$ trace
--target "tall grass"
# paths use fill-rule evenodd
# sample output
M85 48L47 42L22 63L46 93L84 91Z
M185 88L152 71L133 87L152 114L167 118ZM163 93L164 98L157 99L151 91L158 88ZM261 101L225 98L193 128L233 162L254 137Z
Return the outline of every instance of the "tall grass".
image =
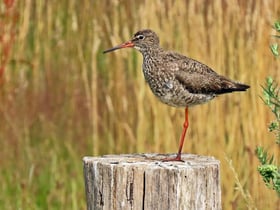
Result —
M272 35L271 25L280 15L280 2L276 0L266 1L220 1L132 1L35 1L16 1L8 14L4 3L0 3L1 19L5 35L9 37L11 30L16 33L10 44L10 53L6 54L7 62L0 63L5 70L1 78L0 99L0 158L1 172L0 209L85 209L84 192L81 157L88 155L100 155L110 153L156 152L163 153L176 151L184 117L184 111L163 105L154 97L144 81L141 68L142 59L140 54L131 48L106 55L102 55L102 50L128 40L138 29L151 28L158 33L163 47L177 51L208 64L219 73L251 85L250 91L222 96L207 104L190 109L190 125L185 145L184 152L214 156L221 161L222 193L223 209L279 209L279 198L265 187L256 170L258 161L254 154L255 145L262 145L272 151L274 143L270 141L272 136L266 129L266 124L273 118L260 99L262 85L267 74L279 79L279 63L273 57L268 48ZM5 53L1 47L1 58Z

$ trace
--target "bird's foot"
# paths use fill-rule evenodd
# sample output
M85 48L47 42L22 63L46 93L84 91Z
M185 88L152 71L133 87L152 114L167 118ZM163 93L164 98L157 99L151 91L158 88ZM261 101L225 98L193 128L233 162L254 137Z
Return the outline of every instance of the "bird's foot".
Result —
M181 154L179 154L174 158L165 158L161 160L164 162L177 161L184 162L181 158Z

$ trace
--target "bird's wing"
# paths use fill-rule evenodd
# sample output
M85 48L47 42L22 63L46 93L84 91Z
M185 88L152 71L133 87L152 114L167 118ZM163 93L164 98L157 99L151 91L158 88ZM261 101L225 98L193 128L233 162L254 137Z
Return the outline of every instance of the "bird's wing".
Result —
M236 83L230 80L223 76L219 75L208 66L199 62L195 60L176 53L166 53L166 58L171 61L170 63L176 63L176 68L174 68L175 77L180 83L184 85L187 90L192 93L211 94L220 94L234 91Z
M221 94L227 92L231 92L230 87L232 85L231 81L230 81L225 78L221 76L218 75L216 76L220 78L214 78L213 75L206 73L207 74L202 74L199 72L191 72L180 70L175 73L175 75L176 79L182 84L184 85L185 89L192 93L211 94Z

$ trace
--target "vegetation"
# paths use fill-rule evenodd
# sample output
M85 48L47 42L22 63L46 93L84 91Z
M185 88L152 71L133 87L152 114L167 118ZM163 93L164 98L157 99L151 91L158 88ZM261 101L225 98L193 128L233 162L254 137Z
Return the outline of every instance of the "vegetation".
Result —
M277 209L280 205L279 198L266 188L259 176L255 171L259 163L254 153L256 146L261 145L269 149L269 153L279 157L279 148L275 148L275 143L266 140L274 135L266 132L265 125L271 120L271 114L260 101L258 96L260 83L268 75L279 79L279 65L267 49L271 32L270 23L280 14L280 4L279 0L265 1L198 1L135 1L132 5L131 1L71 1L65 0L57 1L5 0L0 2L0 73L0 178L1 182L0 199L0 209L86 209L84 190L82 156L94 155L143 152L176 153L185 111L161 104L153 95L144 81L141 69L142 56L131 48L104 56L103 50L127 40L138 30L144 28L151 28L159 34L163 47L175 50L209 65L219 73L251 85L250 91L222 96L207 104L190 109L190 124L183 152L214 156L221 161L222 193L223 209Z
M276 57L279 56L279 44L277 43L275 43L270 46L272 52ZM274 24L274 28L279 34L280 32L280 21L276 21ZM280 39L280 35L274 35L274 37Z
M270 77L268 77L266 83L265 87L263 87L264 94L263 100L270 109L273 114L274 114L275 120L269 124L269 131L275 133L276 139L276 143L279 150L280 148L280 89L274 80ZM256 154L261 164L258 168L258 170L268 188L275 190L280 197L280 166L277 166L274 160L274 155L269 157L268 152L261 147L256 147ZM278 43L271 45L271 51L276 57L279 56L278 47ZM274 25L275 30L280 33L280 23L278 20ZM276 35L275 38L280 38L280 36Z

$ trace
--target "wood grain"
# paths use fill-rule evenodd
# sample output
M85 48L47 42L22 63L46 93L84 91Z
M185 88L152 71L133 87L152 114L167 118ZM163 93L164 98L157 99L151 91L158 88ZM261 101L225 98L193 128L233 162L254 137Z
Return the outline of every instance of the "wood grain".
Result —
M145 210L179 210L196 209L200 210L207 209L221 209L221 196L219 166L220 162L212 157L208 157L188 154L183 154L182 158L185 162L164 162L160 161L167 155L149 154L131 154L127 155L108 155L100 157L84 157L84 171L87 205L87 210L118 210L122 209Z

